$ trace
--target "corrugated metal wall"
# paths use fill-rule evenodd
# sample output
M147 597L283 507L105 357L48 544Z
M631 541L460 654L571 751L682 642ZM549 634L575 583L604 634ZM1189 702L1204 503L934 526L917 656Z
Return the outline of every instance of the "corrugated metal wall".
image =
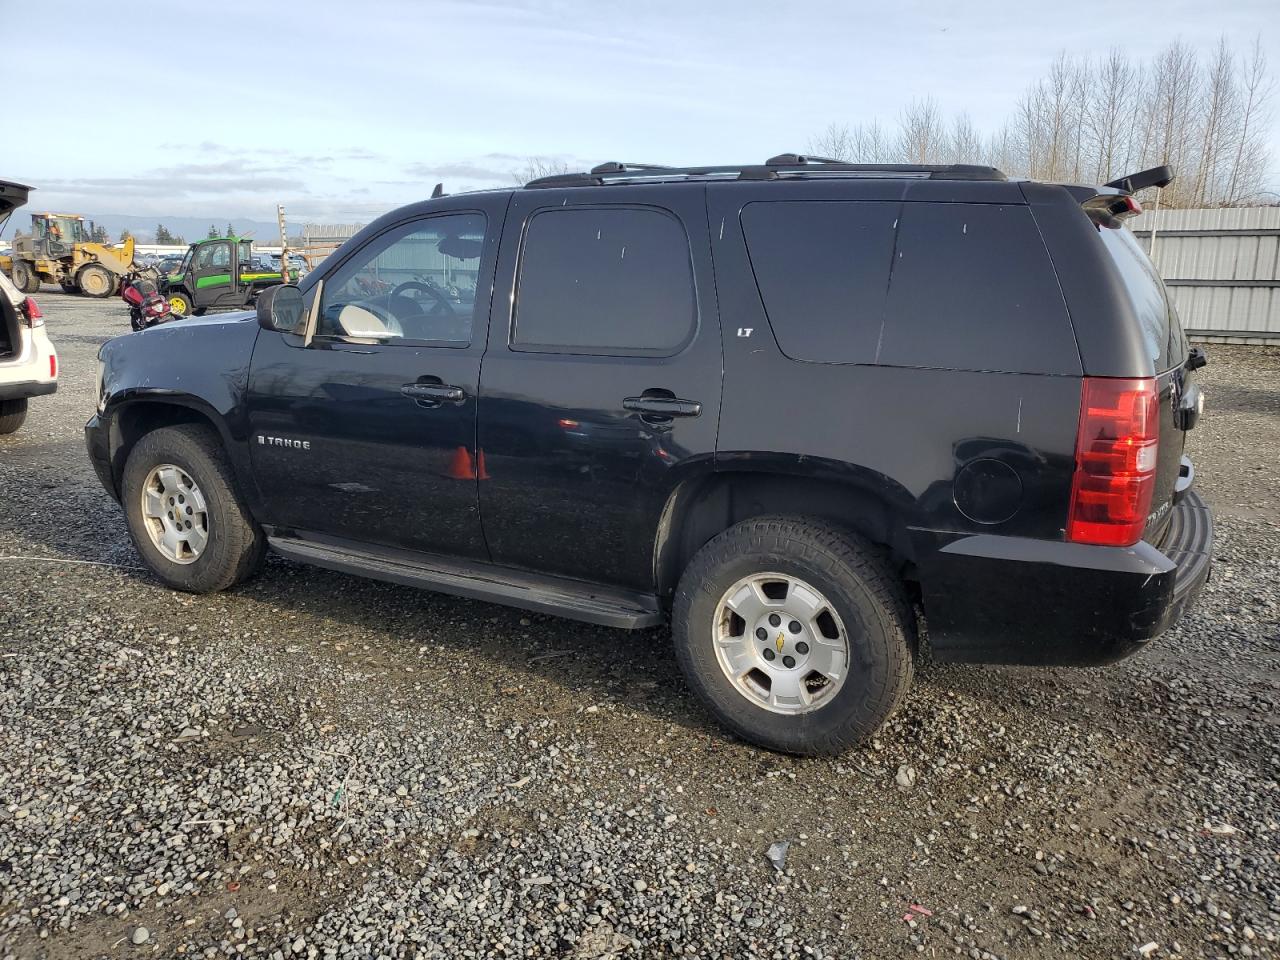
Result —
M1204 338L1244 339L1256 342L1280 342L1280 207L1175 210L1149 210L1129 223L1144 247L1151 253L1154 261L1164 279L1184 325L1194 335Z

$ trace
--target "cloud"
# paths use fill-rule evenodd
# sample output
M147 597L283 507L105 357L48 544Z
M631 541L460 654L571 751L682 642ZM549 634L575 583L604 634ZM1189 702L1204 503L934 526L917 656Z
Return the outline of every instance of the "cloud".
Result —
M406 165L403 169L405 174L411 177L425 179L440 179L449 178L475 180L509 182L513 168L509 167L505 169L472 162L463 161L459 162L432 164L419 162Z
M294 178L247 175L239 176L209 176L167 175L158 173L136 177L108 177L46 180L41 183L41 189L53 193L75 196L92 197L100 206L104 190L116 194L159 195L170 198L215 194L235 194L277 192L308 193L305 181Z

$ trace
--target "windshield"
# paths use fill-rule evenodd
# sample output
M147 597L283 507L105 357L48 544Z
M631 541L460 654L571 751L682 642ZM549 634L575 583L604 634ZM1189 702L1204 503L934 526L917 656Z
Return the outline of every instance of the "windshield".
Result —
M189 266L195 247L189 247L186 253L183 257L181 261L172 272L179 273L185 273Z
M52 239L70 243L82 242L88 239L85 233L84 224L80 219L68 217L52 217L47 220L48 236Z

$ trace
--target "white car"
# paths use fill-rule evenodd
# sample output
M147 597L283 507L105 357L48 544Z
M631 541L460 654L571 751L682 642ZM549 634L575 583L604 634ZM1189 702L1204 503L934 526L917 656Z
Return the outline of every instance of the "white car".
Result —
M56 352L46 333L43 317L35 301L17 288L4 274L0 272L0 435L14 433L26 419L29 398L55 393L57 387L58 361ZM25 203L29 187L0 180L0 227L13 210Z

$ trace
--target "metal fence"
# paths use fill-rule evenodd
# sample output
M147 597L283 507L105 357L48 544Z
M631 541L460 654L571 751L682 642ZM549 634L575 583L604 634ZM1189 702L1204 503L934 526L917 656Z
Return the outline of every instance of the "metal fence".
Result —
M1280 343L1280 207L1149 210L1129 223L1140 242L1147 249L1164 279L1185 328L1196 339L1260 343Z

